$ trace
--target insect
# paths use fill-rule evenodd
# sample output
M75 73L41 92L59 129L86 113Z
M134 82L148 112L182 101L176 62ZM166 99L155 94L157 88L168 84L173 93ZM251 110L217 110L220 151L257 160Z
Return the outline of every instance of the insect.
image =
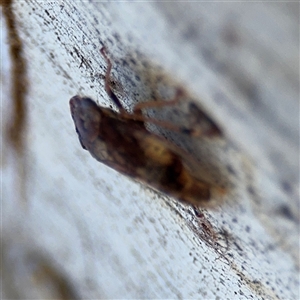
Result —
M211 191L213 187L210 183L206 182L198 177L191 170L190 165L196 163L185 151L161 137L151 132L146 129L144 123L149 122L163 126L173 130L192 133L192 130L181 129L170 124L157 120L148 118L143 116L141 109L148 105L144 103L136 106L132 114L128 113L123 107L120 101L110 87L110 76L112 64L106 53L106 47L100 50L107 63L107 69L105 77L105 89L108 95L118 108L119 112L99 106L91 99L87 97L81 97L77 95L70 99L70 107L71 113L81 145L85 149L97 160L127 176L144 183L155 189L168 195L176 198L182 202L202 207L209 206L211 201ZM174 99L166 104L175 103L182 96L183 91L178 89ZM208 130L207 135L212 134L217 128L213 128L212 133ZM154 102L149 105L158 106Z

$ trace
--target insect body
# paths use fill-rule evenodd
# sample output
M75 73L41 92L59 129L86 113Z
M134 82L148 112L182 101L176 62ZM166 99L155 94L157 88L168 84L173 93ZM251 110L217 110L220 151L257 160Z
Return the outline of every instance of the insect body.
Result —
M108 63L108 67L105 82L105 87L108 94L118 107L121 112L118 113L110 109L98 106L92 99L85 97L75 96L71 98L70 103L71 112L79 138L81 144L83 148L89 151L94 158L112 168L132 178L147 184L155 189L174 197L183 202L199 206L206 206L210 204L211 192L211 185L198 178L191 170L189 166L194 163L187 153L158 135L150 132L145 128L144 123L145 118L137 112L130 114L125 111L120 102L110 88L109 83L109 78L111 67L110 60L107 58L104 47L101 51Z

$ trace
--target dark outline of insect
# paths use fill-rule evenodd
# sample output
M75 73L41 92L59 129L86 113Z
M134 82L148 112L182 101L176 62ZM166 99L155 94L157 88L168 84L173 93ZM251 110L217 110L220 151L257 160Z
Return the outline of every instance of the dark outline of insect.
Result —
M184 93L181 87L177 89L175 97L170 101L151 101L138 104L134 107L132 114L128 113L110 87L110 76L112 64L106 53L106 48L102 47L100 51L107 63L107 69L105 77L105 89L109 97L117 107L119 112L99 106L90 98L76 95L70 99L70 110L82 147L90 152L94 158L121 173L144 183L157 190L175 198L184 203L202 207L210 206L211 193L212 185L199 178L191 170L189 166L196 163L185 151L161 137L147 130L143 122L148 122L179 132L195 135L199 135L199 132L184 128L180 128L170 123L145 117L141 114L143 108L160 107L177 103ZM200 131L200 135L209 136L215 133L217 127L213 123L212 130Z

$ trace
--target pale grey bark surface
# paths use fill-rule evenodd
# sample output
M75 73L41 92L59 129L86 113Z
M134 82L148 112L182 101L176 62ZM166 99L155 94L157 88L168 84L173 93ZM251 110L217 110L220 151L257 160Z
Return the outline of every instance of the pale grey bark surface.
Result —
M29 93L26 98L28 111L28 126L26 132L26 173L27 205L23 204L15 184L15 160L8 144L3 146L2 175L2 299L126 298L253 299L299 299L299 6L295 3L223 3L167 2L117 3L58 1L27 1L15 1L14 9L27 63ZM119 95L129 110L136 102L148 100L158 88L162 94L170 87L182 86L190 93L190 97L224 130L225 138L211 141L166 135L187 149L201 162L200 169L216 181L224 182L230 187L216 210L204 210L197 217L192 209L125 177L97 162L80 146L69 111L69 99L76 94L91 96L104 106L111 105L102 85L106 65L98 50L102 44L106 46L114 63L113 80ZM10 118L9 69L6 38L3 30L1 43L3 64L1 72L3 121L2 134ZM172 111L155 117L168 118L174 122L186 121L184 116Z

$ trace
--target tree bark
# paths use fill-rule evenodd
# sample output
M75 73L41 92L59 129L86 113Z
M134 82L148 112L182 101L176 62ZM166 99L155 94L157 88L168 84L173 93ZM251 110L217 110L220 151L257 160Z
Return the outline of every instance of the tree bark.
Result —
M11 139L7 139L3 149L2 171L3 177L2 219L3 299L46 298L66 299L75 298L138 298L241 299L253 297L260 299L299 299L299 6L295 3L265 3L129 2L107 3L92 1L15 1L12 6L26 69L27 92L21 97L22 105L18 112L26 116L26 125L18 127L24 139L20 153ZM93 159L80 145L69 110L69 99L76 94L93 98L102 106L114 107L104 90L105 61L98 50L105 45L113 64L111 84L127 110L131 111L135 104L155 97L170 98L175 88L180 87L186 92L185 102L165 110L150 110L148 116L177 124L187 125L193 116L187 104L193 103L220 127L223 136L216 138L198 138L149 127L189 153L200 163L195 167L217 186L225 187L226 193L214 199L217 203L214 209L195 208L181 203L124 176ZM18 118L13 114L14 92L16 81L9 81L18 60L7 53L15 40L9 39L10 30L3 25L2 41L3 138ZM2 18L8 18L3 3Z

